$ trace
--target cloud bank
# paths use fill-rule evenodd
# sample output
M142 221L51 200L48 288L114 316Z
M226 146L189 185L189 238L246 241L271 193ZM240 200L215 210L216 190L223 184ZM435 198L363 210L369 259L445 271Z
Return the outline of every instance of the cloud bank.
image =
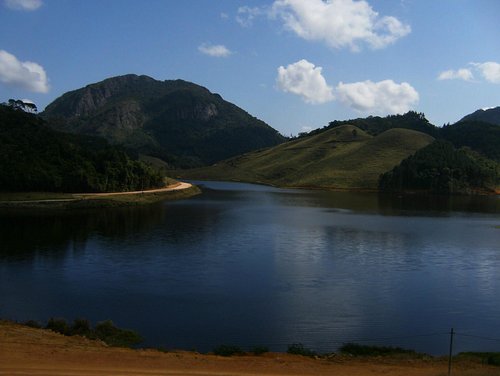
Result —
M305 102L313 104L320 104L334 100L333 89L327 85L326 81L322 75L322 68L318 67L304 59L292 64L286 67L280 66L278 70L277 82L278 88L285 92L292 93L301 96Z
M481 74L485 80L489 82L499 84L500 82L500 64L496 62L485 62L483 63L471 63L471 65L478 69Z
M336 88L340 101L352 108L361 112L367 112L375 114L400 114L408 112L419 100L419 94L411 85L405 82L399 84L391 80L385 80L378 82L373 82L367 79L367 81L345 84L340 82Z
M489 61L490 62L476 63L469 63L470 68L461 68L457 70L449 70L441 72L438 76L438 80L451 80L458 79L466 81L472 81L474 78L473 70L482 77L488 82L496 84L500 84L500 63Z
M49 89L48 79L45 71L43 67L36 63L28 61L23 62L19 60L13 55L4 50L0 50L0 82L10 86L27 90L32 92L47 93Z
M198 47L198 50L204 54L205 54L212 57L227 57L231 55L232 53L228 48L223 45L218 45L202 44L202 45Z
M333 48L339 49L344 48L349 48L353 51L358 51L365 45L373 49L383 48L412 32L410 26L403 23L393 16L380 16L365 0L275 0L270 8L256 7L252 8L247 6L238 8L237 21L244 26L251 26L255 18L266 14L270 19L280 20L286 29L294 33L305 40L322 42Z
M300 96L306 103L315 104L321 104L333 101L337 98L340 102L356 111L373 114L400 114L405 113L412 109L419 101L419 94L408 82L397 83L390 79L377 82L367 81L351 83L340 82L335 89L329 85L323 76L321 68L306 60L303 59L286 67L280 65L276 81L279 90Z
M15 10L32 11L36 10L42 6L44 1L40 0L4 0L4 3L7 8Z

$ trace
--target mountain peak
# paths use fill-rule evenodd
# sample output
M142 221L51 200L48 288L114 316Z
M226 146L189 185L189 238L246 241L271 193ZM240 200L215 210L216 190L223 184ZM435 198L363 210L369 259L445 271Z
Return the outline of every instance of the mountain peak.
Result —
M500 106L496 106L498 107L493 107L480 109L462 118L459 122L470 121L480 121L496 125L500 125Z
M59 118L59 130L90 135L98 135L113 143L122 145L144 154L149 154L167 160L178 166L189 166L208 164L253 150L278 144L285 140L278 132L235 105L226 101L218 94L211 93L207 88L181 79L160 81L144 75L128 74L107 79L64 94L48 106L42 115L46 118Z

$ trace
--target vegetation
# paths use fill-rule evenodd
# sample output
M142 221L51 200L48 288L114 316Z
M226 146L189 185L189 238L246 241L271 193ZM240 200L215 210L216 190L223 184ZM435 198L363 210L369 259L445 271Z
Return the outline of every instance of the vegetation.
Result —
M105 141L98 138L77 136L54 131L48 127L47 123L38 116L8 106L0 105L0 191L13 191L78 192L101 192L138 190L163 186L163 177L158 171L143 163L130 158L125 151L111 146Z
M483 116L473 116L474 114L467 116L460 121L452 125L447 124L440 128L432 124L426 119L424 114L411 111L403 115L391 115L383 118L370 116L371 117L340 121L336 121L330 122L328 126L309 133L307 135L319 134L329 129L336 128L349 124L363 130L371 135L377 135L394 128L410 129L427 134L437 139L445 140L450 142L456 147L467 146L489 158L500 161L500 128L498 125L500 122L500 108L485 111Z
M446 125L441 130L441 138L450 142L457 148L464 147L468 147L480 153L486 157L500 162L500 126L476 121L463 121L452 125Z
M390 129L396 128L409 129L428 134L434 137L439 137L439 129L433 125L426 119L424 114L413 111L410 111L403 115L390 115L384 118L377 116L370 116L366 118L362 118L340 121L331 121L328 126L315 132L320 132L329 129L339 127L345 125L353 125L374 136L384 132Z
M481 362L485 364L497 366L500 366L500 352L463 352L457 355L458 358L469 359L480 359Z
M390 171L381 175L379 183L380 189L386 191L406 191L411 190L426 191L436 193L470 193L478 190L493 191L500 182L500 165L496 162L484 158L466 149L455 149L451 143L443 141L436 141L404 160Z
M296 344L292 344L288 345L287 353L296 355L300 355L304 356L313 357L317 355L316 352L313 351L305 347L304 346L303 344L299 343L294 343Z
M109 320L98 323L92 329L90 322L85 319L75 319L72 325L68 324L65 319L57 318L50 318L45 328L64 335L67 336L72 336L77 335L86 337L90 339L99 339L111 346L120 347L131 347L138 344L143 341L143 340L139 334L131 330L118 328ZM25 324L32 327L38 327L38 322L30 321Z
M213 350L214 355L225 356L242 355L246 353L240 348L236 346L228 345L220 345Z
M339 349L342 354L346 354L354 356L383 356L406 355L418 355L414 350L405 349L398 347L372 346L356 344L357 343L346 343Z
M112 143L122 145L139 153L160 158L172 166L183 168L205 165L253 150L276 145L282 142L286 139L267 124L201 86L181 80L158 81L146 76L126 75L108 79L65 94L49 105L42 115L57 129L80 134L102 136Z
M222 162L210 167L186 171L177 171L169 173L186 178L217 179L263 183L287 187L316 187L346 189L377 189L379 175L391 169L402 160L433 141L433 138L423 133L405 129L391 129L377 136L371 136L362 130L351 125L343 125L315 135L296 139L269 149L253 152Z

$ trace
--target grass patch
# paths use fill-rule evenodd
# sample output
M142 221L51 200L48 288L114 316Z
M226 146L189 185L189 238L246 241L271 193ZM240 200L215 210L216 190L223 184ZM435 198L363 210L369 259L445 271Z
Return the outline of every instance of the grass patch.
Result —
M406 355L418 355L418 353L413 350L406 349L398 347L372 346L362 345L354 343L346 343L339 349L341 353L350 355L355 356L383 356Z
M317 355L316 352L313 351L305 347L304 346L304 345L300 343L295 343L297 344L292 344L288 345L287 353L295 355L300 355L304 356L313 357Z

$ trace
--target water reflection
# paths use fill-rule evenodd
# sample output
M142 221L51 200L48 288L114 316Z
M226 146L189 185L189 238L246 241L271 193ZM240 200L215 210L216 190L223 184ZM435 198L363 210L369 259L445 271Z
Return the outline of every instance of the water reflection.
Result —
M140 330L149 345L205 350L225 342L243 346L263 344L282 351L288 343L300 342L320 350L330 351L343 342L366 338L382 338L447 330L452 326L478 334L500 326L500 304L496 298L500 285L500 231L494 227L498 224L498 200L494 197L458 199L430 198L387 198L376 194L282 190L268 187L225 183L205 183L205 194L188 200L160 203L143 207L67 212L0 212L0 317L45 320L52 316L75 317L84 316L94 321L111 318L120 325ZM443 352L439 339L431 338L418 343L402 341L376 344L402 345L437 353Z

